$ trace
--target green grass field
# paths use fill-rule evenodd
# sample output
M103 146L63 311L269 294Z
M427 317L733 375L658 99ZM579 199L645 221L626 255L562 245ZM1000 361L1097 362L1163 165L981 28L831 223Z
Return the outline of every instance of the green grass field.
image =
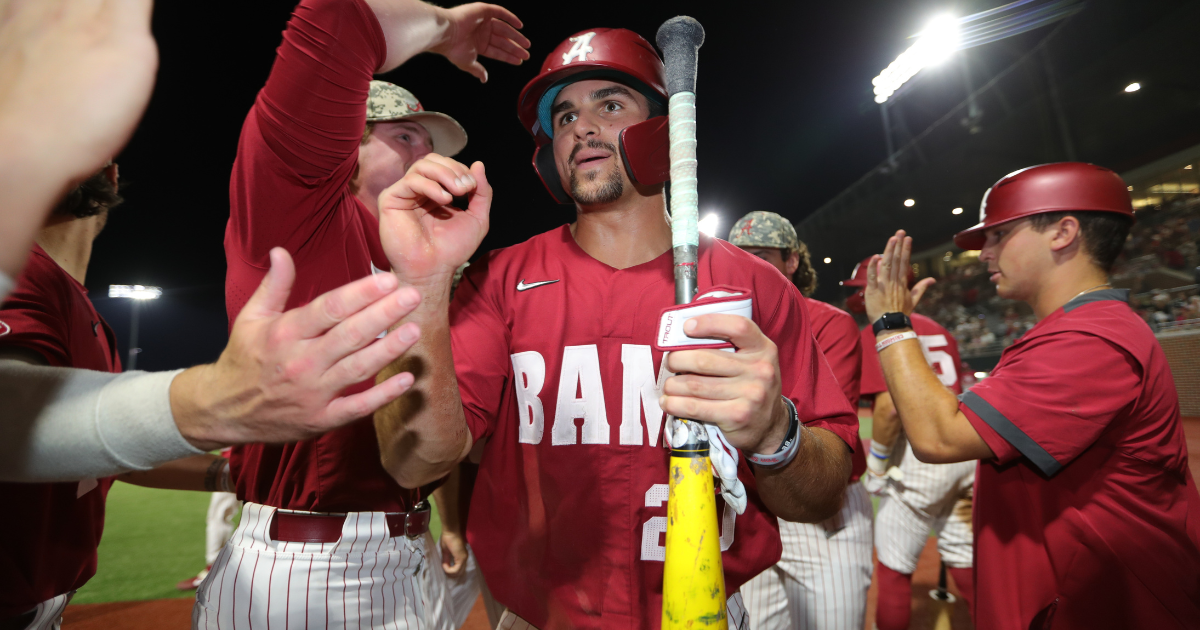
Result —
M71 601L76 604L186 597L193 597L193 592L179 592L174 585L204 568L204 524L210 495L206 493L149 489L117 482L108 496L105 531L99 550L98 574L84 586ZM871 436L871 418L860 418L860 433L865 439ZM440 522L434 509L431 527L435 540L440 532ZM872 496L872 502L877 506L878 498Z

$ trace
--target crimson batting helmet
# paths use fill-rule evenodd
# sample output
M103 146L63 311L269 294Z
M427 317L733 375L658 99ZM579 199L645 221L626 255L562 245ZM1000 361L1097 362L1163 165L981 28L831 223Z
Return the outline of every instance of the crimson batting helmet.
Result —
M1131 199L1124 181L1114 171L1095 165L1076 162L1062 162L1029 167L1007 175L986 191L981 203L979 224L956 234L954 243L963 250L981 250L986 241L985 230L994 226L1042 213L1070 211L1111 212L1134 218Z
M865 313L865 288L867 284L869 263L872 257L867 257L855 266L850 278L841 282L842 286L858 287L857 291L847 298L846 305L848 310L858 313ZM914 286L916 279L911 266L908 271L908 286Z
M518 116L522 124L534 137L536 145L533 165L546 188L557 201L567 204L574 203L561 184L550 145L553 135L550 112L554 99L564 86L576 81L595 79L611 79L632 87L652 101L664 107L667 101L663 62L648 41L628 29L597 28L577 33L560 43L546 58L538 75L525 86L518 99ZM640 184L654 184L666 181L669 169L669 150L666 117L660 116L628 127L620 133L620 150L631 179Z

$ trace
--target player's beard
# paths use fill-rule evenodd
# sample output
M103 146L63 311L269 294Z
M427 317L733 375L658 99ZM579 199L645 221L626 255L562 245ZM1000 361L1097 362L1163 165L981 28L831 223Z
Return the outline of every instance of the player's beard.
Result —
M589 148L604 149L610 151L614 158L612 167L601 179L602 173L596 170L588 171L581 180L577 169L572 168L569 181L572 198L581 205L593 205L610 203L619 199L624 191L624 183L619 156L615 146L596 140L590 140L586 143ZM583 144L575 148L574 154L581 150Z

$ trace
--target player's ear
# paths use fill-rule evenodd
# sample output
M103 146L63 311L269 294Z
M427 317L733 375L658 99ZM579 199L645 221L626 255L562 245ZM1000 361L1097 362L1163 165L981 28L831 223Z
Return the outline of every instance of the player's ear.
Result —
M787 271L786 275L790 277L795 273L799 266L800 262L800 252L792 250L788 254L785 263L785 267Z
M1061 251L1073 245L1078 245L1082 250L1082 243L1081 226L1079 221L1074 215L1068 215L1061 218L1052 228L1051 249L1056 252Z

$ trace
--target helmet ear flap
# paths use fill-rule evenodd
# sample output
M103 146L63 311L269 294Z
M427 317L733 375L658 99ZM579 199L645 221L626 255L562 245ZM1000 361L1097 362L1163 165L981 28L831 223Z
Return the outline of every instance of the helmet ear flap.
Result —
M621 156L631 180L639 185L652 185L666 182L669 178L670 161L669 156L669 147L668 118L664 116L657 116L640 123L628 126L619 134L619 144Z
M532 163L534 168L546 189L559 204L574 205L574 200L570 197L562 186L560 177L554 159L552 143L541 144L536 148Z

